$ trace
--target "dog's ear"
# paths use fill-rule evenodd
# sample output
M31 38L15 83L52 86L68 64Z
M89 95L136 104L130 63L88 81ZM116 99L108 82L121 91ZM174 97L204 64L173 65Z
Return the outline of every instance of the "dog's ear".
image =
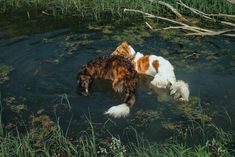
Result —
M128 49L129 44L125 41L121 44L124 49Z

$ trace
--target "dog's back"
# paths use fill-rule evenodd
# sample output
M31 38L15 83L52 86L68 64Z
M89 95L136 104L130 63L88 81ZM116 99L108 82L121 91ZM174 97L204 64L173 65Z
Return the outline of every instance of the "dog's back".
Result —
M129 113L129 108L133 106L135 102L135 95L137 84L137 73L134 68L132 64L126 59L124 57L120 56L112 55L114 56L100 57L95 59L89 62L84 66L82 68L77 77L78 83L78 89L83 92L80 92L84 95L87 96L89 92L89 88L91 84L95 78L108 79L113 81L112 83L113 89L117 92L125 94L124 99L124 103L120 105L111 107L106 113L114 117L124 117L128 115Z

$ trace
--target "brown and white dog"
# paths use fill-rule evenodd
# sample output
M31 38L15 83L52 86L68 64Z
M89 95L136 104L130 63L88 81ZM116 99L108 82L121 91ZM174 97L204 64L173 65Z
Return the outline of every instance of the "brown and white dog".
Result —
M174 68L170 62L164 58L160 56L152 55L143 55L142 53L138 52L136 53L132 46L130 46L127 42L123 42L120 46L118 46L114 52L111 54L116 56L117 55L122 56L130 60L133 65L134 65L135 69L138 73L153 76L154 78L151 82L151 84L159 88L165 88L170 87L170 94L175 96L173 98L182 101L188 101L190 92L189 93L189 88L188 84L181 80L177 81L175 76L174 69Z
M129 114L130 110L130 108L134 105L135 101L135 95L137 84L138 79L137 76L138 76L136 71L135 70L133 65L125 58L121 56L109 56L105 57L100 57L93 60L84 65L79 73L78 72L77 79L77 86L78 92L85 96L89 96L89 90L92 83L95 78L99 78L112 80L112 86L114 90L115 91L124 94L124 103L116 106L114 106L109 109L104 113L116 118L125 117Z

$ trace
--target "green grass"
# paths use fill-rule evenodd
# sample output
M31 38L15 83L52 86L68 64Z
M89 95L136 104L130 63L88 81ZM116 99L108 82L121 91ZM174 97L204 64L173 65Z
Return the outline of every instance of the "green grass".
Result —
M0 136L3 136L4 135L3 128L2 115L3 109L2 108L2 104L1 99L2 101L1 96L1 92L0 95Z
M0 0L0 13L23 12L26 16L26 11L30 15L36 12L41 14L42 11L48 15L59 16L76 16L88 19L97 20L101 19L110 18L129 16L133 16L135 14L125 14L122 9L126 8L137 9L151 13L164 14L169 13L169 10L164 7L155 4L151 4L148 0L49 0ZM184 0L184 2L192 7L196 8L202 11L209 13L222 13L235 14L235 6L230 4L225 0ZM164 0L174 6L176 6L176 0ZM185 12L186 14L190 13L184 9L180 7L176 7L181 11Z
M59 120L57 120L56 129L51 132L42 142L42 146L38 147L34 145L35 142L33 132L28 132L22 135L17 129L15 130L16 134L14 136L12 132L4 134L0 136L0 156L3 157L15 156L20 157L33 157L37 156L50 157L59 155L63 157L80 157L78 156L87 157L93 157L100 156L107 157L111 156L118 157L126 156L133 157L153 156L164 157L186 157L190 156L195 157L205 157L216 156L231 157L233 156L230 151L227 147L228 144L232 142L232 134L224 132L222 129L214 125L210 124L206 126L208 130L209 129L214 130L215 135L212 139L207 139L204 137L205 143L201 143L193 146L188 146L178 141L174 140L160 144L158 143L151 142L138 135L133 128L133 134L136 134L135 141L123 143L119 138L114 136L110 134L110 142L100 145L98 140L99 140L95 133L96 131L93 126L92 122L88 121L90 127L88 131L84 131L80 133L80 137L77 139L72 139L67 136L67 132L64 133L59 124Z
M108 121L104 122L104 129L97 129L87 116L86 121L88 125L88 129L77 133L76 137L71 138L68 134L70 123L70 121L65 132L60 126L60 122L59 118L54 122L48 122L48 116L38 117L31 121L31 126L27 128L25 133L20 132L17 127L16 127L10 131L5 129L2 119L3 111L3 106L1 102L1 96L0 99L0 156L3 157L15 156L20 157L35 157L39 156L48 157L54 157L58 156L63 157L95 157L100 156L107 157L111 156L116 157L150 157L154 156L161 157L208 157L213 156L230 157L234 156L235 150L230 148L234 140L234 136L233 132L226 132L221 128L210 122L208 122L204 119L198 120L191 120L186 127L185 137L183 138L177 136L169 139L162 143L158 143L150 141L139 135L133 127L127 127L123 133L127 136L122 139L117 135L113 135L105 126ZM197 137L201 138L195 143L186 142L196 138ZM70 102L65 94L61 101L63 104L63 98L68 104ZM199 101L200 111L203 115L205 112ZM106 132L104 136L99 136L100 132Z
M231 136L225 137L221 140L221 137L217 138L216 137L211 140L207 140L205 144L200 144L190 147L178 142L167 142L163 144L159 144L150 142L140 137L136 137L138 142L130 143L123 144L119 138L111 137L112 141L104 146L101 147L97 145L96 137L92 125L90 132L83 132L80 138L76 142L72 142L64 133L61 129L57 123L57 129L54 131L52 133L44 143L43 147L37 148L34 147L31 133L24 135L20 135L18 131L16 136L14 136L9 133L5 135L0 137L0 156L3 157L14 156L23 157L27 156L29 157L40 156L38 155L48 157L56 155L73 157L74 156L93 157L101 155L104 156L121 156L140 157L147 156L170 157L174 156L179 157L185 157L189 156L196 157L204 157L215 156L232 157L232 155L226 147L226 141L232 141ZM224 132L222 134L228 134Z

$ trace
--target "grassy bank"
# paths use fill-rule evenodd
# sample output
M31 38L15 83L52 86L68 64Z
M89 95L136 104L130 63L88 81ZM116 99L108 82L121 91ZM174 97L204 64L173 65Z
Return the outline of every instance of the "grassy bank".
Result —
M221 128L211 125L210 129L214 129L215 136L210 139L205 139L205 143L198 144L190 147L182 143L176 141L166 142L161 144L150 142L136 135L136 141L134 142L124 143L117 137L112 136L106 137L109 141L101 144L95 134L96 130L95 130L91 123L90 131L84 131L81 135L79 139L70 139L61 129L58 122L56 123L56 127L45 139L41 140L40 145L36 145L37 141L34 141L35 139L33 132L29 132L25 135L21 135L16 129L17 134L13 135L10 133L6 133L0 137L0 157L7 157L11 156L24 157L26 156L31 157L37 156L50 157L52 156L57 157L57 156L64 157L74 157L80 156L87 157L102 156L107 157L112 156L123 157L121 156L140 157L147 156L170 157L174 156L179 157L186 157L190 156L195 157L204 157L215 156L232 157L234 152L226 146L232 141L232 135L224 132Z
M39 14L43 13L43 14L55 16L77 16L88 19L94 19L111 18L127 16L123 11L124 8L138 9L144 11L151 13L164 14L170 12L165 8L161 6L155 4L151 4L148 0L88 0L49 0L51 1L45 0L0 0L0 13L6 13L23 12L29 16L34 13ZM205 12L210 13L220 13L235 14L235 5L232 5L225 0L184 0L184 2L190 6L198 9ZM176 0L164 0L174 6L176 6ZM179 10L184 12L183 8L178 8ZM186 11L185 14L189 14ZM132 16L130 13L128 16Z
M202 120L198 122L193 121L191 125L187 127L190 131L190 135L186 137L189 140L195 138L194 135L201 137L199 144L195 144L191 146L177 139L177 137L168 140L161 144L149 141L139 136L135 129L131 128L126 129L129 133L129 135L134 135L131 140L125 140L125 142L117 136L112 135L107 129L106 132L106 136L101 137L96 133L100 132L88 118L87 121L89 128L85 131L79 132L77 138L72 138L68 136L68 129L64 132L60 126L59 120L52 122L48 116L39 116L32 120L32 126L23 134L19 132L17 127L10 131L6 131L1 120L3 110L0 108L0 156L3 157L15 156L20 157L33 157L37 156L50 157L76 157L80 156L85 157L93 157L100 156L107 157L111 156L118 157L128 156L133 157L154 156L163 157L186 157L190 156L195 157L206 157L215 156L232 157L235 153L231 145L234 138L233 133L227 132L211 123L208 123ZM125 139L129 139L128 135Z

